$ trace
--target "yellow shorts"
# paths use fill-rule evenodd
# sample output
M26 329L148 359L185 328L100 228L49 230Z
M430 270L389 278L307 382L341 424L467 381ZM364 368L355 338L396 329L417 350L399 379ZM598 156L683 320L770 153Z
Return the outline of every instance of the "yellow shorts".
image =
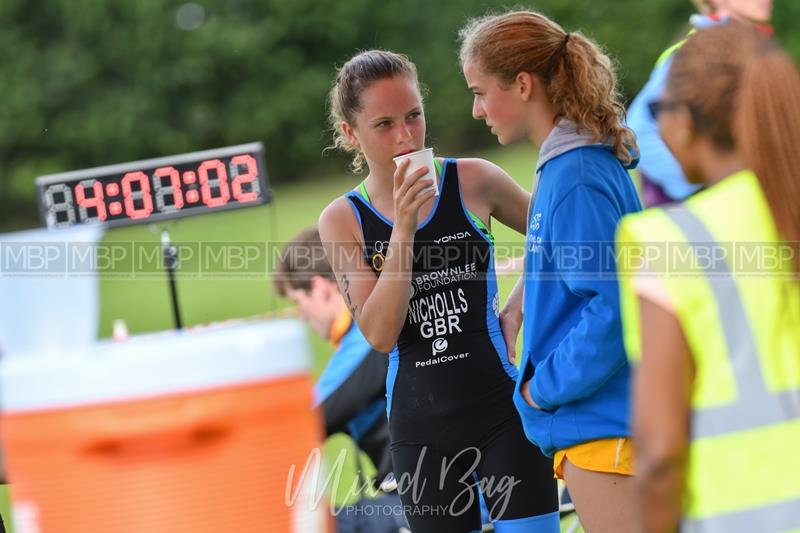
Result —
M571 463L580 468L585 470L626 475L634 475L633 462L633 441L628 438L609 438L582 443L556 452L554 459L554 469L555 477L563 480L563 467L564 459L568 458Z

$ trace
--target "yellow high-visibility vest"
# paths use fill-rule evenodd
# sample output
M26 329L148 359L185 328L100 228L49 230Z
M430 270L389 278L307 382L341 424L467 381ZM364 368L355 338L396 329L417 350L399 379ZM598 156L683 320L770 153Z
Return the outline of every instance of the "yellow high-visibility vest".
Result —
M623 218L618 231L617 257L620 277L622 316L626 349L634 363L641 355L640 316L633 276L654 276L664 285L691 351L696 369L692 392L690 442L682 532L716 533L800 531L800 285L793 271L793 260L800 248L780 240L771 213L755 174L742 170L676 206L650 210Z

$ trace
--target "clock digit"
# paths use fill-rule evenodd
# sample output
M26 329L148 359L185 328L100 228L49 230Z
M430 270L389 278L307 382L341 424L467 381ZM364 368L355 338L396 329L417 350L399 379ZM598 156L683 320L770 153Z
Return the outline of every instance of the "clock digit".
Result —
M79 216L81 222L105 221L107 218L107 213L104 201L103 185L96 179L87 179L82 181L75 186L75 197L76 201L79 206ZM89 208L95 208L96 212L95 216L91 216L87 213ZM91 188L92 192L92 196L87 198L85 188Z
M44 197L45 207L47 210L47 223L48 227L64 227L73 225L76 220L73 207L73 196L70 187L64 183L50 185L45 191ZM59 215L63 213L66 214L66 220L59 221ZM63 199L60 201L56 201L55 194L61 194Z
M147 217L152 213L153 209L152 199L150 193L150 186L148 176L139 170L135 172L130 172L124 175L121 182L124 199L126 215L132 219L139 219ZM143 204L141 208L136 209L135 204L136 200L141 200ZM133 182L139 182L139 190L134 191L132 187Z
M181 191L181 182L179 173L173 166L157 168L153 175L153 186L157 212L162 213L170 213L180 210L184 205L183 195ZM171 195L173 199L171 204L167 204L165 198L167 195ZM169 185L164 185L162 179L169 176Z
M230 194L228 182L228 178L225 165L218 159L204 161L198 168L198 176L201 186L201 193L204 204L209 207L218 207L227 204L230 198ZM216 178L210 179L208 173L210 169L216 170ZM212 188L219 188L219 194L216 198L212 196Z
M233 197L240 202L248 202L257 200L260 192L260 184L257 179L258 173L257 164L255 159L250 155L246 154L233 157L230 164L230 174L233 179L232 183ZM243 184L250 183L251 192L243 192ZM240 166L246 166L248 171L240 174L239 169Z

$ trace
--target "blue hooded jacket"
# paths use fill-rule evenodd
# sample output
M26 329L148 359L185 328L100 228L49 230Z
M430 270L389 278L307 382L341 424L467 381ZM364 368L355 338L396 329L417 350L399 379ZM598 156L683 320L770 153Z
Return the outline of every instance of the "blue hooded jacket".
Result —
M587 441L629 435L629 368L623 344L616 273L614 238L617 225L623 215L641 210L639 197L625 166L616 158L610 145L593 143L590 133L578 133L574 123L562 120L543 143L537 168L538 184L529 214L525 269L522 367L513 396L528 438L550 456L559 450ZM520 394L520 385L529 379L532 398L541 409L533 408Z

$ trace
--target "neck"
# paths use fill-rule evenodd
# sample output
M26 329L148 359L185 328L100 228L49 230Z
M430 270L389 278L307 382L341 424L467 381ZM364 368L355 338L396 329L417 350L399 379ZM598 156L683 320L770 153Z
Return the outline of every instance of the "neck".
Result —
M352 318L342 299L341 305L335 313L330 323L328 333L326 339L335 346L339 344L342 338L349 328L352 321Z
M541 147L544 141L555 127L556 115L548 103L538 101L531 106L529 118L527 122L528 126L528 138L536 147Z
M722 151L710 146L705 150L706 154L701 157L701 172L705 178L704 183L709 186L714 184L731 175L744 169L745 165L742 157L737 151L733 150Z
M370 165L368 174L364 181L369 193L370 198L373 202L377 199L379 201L384 198L392 196L394 184L394 173L387 170L378 169Z

